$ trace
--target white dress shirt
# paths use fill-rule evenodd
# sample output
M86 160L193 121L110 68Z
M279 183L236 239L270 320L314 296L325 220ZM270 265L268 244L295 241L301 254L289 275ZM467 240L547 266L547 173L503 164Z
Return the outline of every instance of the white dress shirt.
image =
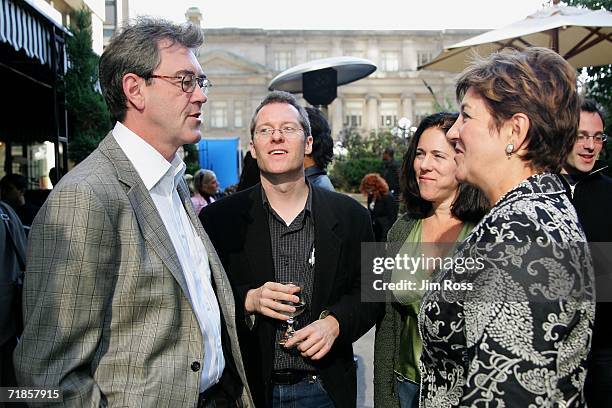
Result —
M204 358L200 380L200 391L202 392L218 382L223 372L225 364L221 342L221 333L220 312L216 296L211 284L211 273L206 250L187 214L176 189L185 171L186 166L177 154L170 164L158 151L121 123L117 122L113 130L113 136L136 170L150 194L169 235L181 265L191 299L194 312L198 319L204 342Z

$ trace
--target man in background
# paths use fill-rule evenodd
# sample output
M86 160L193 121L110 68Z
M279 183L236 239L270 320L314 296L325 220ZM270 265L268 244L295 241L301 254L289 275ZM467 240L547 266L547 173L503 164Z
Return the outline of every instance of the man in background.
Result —
M12 355L23 327L21 288L25 266L25 257L27 241L23 226L17 215L11 207L2 201L2 197L0 194L0 387L16 387L17 383L12 359ZM25 406L25 404L13 405L12 406Z
M592 250L596 279L595 285L597 302L591 352L589 358L587 376L585 384L585 397L589 407L609 407L612 387L612 327L607 321L612 312L612 267L601 254L612 248L603 246L612 244L612 216L610 212L612 200L612 179L602 173L608 167L598 160L607 140L604 130L605 126L603 110L594 100L587 99L582 102L577 138L564 166L562 172L569 196L576 209L581 224L590 243L595 243Z
M23 225L27 227L30 227L37 213L40 208L31 204L31 203L26 200L26 192L28 184L25 176L18 174L10 174L3 177L0 181L0 193L5 203L9 204L19 217Z
M333 141L328 121L320 110L310 107L305 107L310 122L313 141L311 153L305 155L304 160L304 167L306 176L312 185L326 189L331 191L335 191L334 187L329 178L326 170L333 158Z
M384 149L382 156L383 166L383 177L387 183L389 188L389 192L392 194L396 201L399 200L400 192L399 175L400 177L400 166L398 162L394 159L394 148L388 147Z

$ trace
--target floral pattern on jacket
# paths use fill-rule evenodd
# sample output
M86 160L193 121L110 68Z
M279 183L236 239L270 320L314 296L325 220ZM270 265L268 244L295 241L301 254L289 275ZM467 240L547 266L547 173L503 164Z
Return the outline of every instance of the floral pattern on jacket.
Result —
M455 261L472 258L478 267L464 268L455 267L437 274L432 280L441 287L434 287L425 294L419 317L419 330L424 343L420 365L422 378L421 407L579 407L585 405L582 390L586 373L586 360L591 341L594 312L593 268L585 237L572 207L557 176L545 173L530 177L503 196L452 255Z

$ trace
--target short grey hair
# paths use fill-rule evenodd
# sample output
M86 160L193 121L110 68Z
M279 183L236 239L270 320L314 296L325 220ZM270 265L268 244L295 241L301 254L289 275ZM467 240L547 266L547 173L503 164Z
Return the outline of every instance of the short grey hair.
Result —
M122 82L125 75L129 73L135 74L150 81L150 77L161 61L159 46L160 40L168 40L173 44L177 43L194 51L203 44L203 35L201 29L190 23L178 25L163 19L147 17L139 17L123 27L119 32L114 35L100 58L99 67L99 74L102 91L108 107L113 118L118 121L122 121L127 111L127 99L124 93Z
M199 169L194 175L194 179L193 179L195 191L199 191L201 186L210 182L214 179L216 179L216 175L212 170L204 169Z
M300 105L295 97L290 93L283 91L273 91L267 95L256 109L250 124L250 128L251 140L254 136L257 116L260 110L266 105L274 103L283 103L288 104L296 108L299 114L299 124L304 129L305 137L306 137L311 135L311 128L307 112L304 107Z

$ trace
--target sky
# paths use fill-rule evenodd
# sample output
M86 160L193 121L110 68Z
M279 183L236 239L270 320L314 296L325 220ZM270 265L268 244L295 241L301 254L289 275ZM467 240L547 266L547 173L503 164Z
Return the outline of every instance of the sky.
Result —
M470 28L475 29L499 28L523 18L541 8L543 4L550 2L543 0L375 0L366 2L342 0L307 0L303 1L281 0L129 0L131 18L140 15L149 15L167 18L176 22L185 22L185 12L190 7L198 7L202 13L203 28L237 27L242 28L290 29L357 29L361 30L436 29Z

